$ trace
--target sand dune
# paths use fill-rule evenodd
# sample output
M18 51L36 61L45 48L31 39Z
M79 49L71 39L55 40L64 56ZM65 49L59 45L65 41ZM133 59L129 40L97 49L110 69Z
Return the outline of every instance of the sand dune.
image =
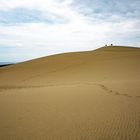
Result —
M0 68L0 139L3 140L140 140L140 48L128 47L112 46L100 48L94 51L68 53L50 56Z

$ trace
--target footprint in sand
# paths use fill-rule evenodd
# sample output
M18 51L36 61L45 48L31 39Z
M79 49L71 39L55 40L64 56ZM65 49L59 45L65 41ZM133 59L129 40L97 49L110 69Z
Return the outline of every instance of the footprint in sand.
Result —
M114 91L111 89L110 89L104 85L100 84L98 85L104 90L115 95L118 95L131 98L133 96L131 96L127 94L122 94L116 91ZM136 97L139 98L140 98L140 96Z
M120 95L120 93L119 92L115 92L115 95Z
M135 96L136 98L140 98L140 96Z
M120 94L123 96L131 98L133 96L131 96L127 94Z

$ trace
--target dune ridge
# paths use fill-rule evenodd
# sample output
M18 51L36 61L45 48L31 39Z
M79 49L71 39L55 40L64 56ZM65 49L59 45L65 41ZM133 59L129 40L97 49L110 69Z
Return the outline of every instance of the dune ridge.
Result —
M140 140L140 49L135 47L109 46L92 51L69 53L54 55L33 60L0 68L0 111L1 109L0 118L0 139L5 140L47 140L105 140Z

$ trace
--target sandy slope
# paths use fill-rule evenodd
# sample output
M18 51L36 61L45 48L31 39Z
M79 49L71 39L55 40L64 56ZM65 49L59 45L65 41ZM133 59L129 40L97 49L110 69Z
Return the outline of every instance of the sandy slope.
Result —
M38 59L14 65L0 68L0 139L5 140L139 140L140 138L140 49L114 46L114 47L101 48L95 51L73 53L69 53L51 56Z

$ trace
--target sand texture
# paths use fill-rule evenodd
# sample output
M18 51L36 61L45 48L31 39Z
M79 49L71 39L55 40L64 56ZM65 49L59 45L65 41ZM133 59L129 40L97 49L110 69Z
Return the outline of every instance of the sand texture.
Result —
M112 46L100 48L94 51L68 53L50 56L0 68L0 140L140 140L140 48Z

